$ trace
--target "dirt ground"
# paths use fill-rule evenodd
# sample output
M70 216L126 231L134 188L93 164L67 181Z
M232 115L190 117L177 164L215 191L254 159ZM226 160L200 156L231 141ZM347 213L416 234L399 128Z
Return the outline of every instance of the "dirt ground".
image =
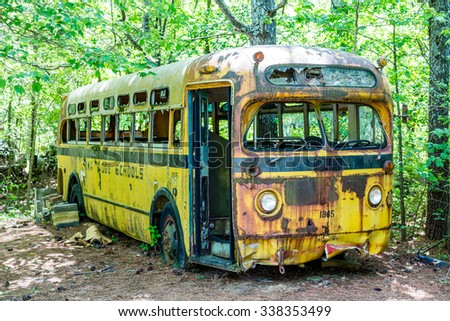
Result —
M391 300L450 301L450 272L448 267L440 269L421 262L402 248L391 248L381 255L368 257L352 251L344 256L352 264L339 267L322 267L319 262L303 268L287 267L285 275L280 275L277 267L258 267L246 273L237 274L194 265L187 271L174 270L163 264L158 256L149 254L141 249L140 242L100 225L102 233L114 239L114 243L101 248L80 246L65 243L76 232L84 233L91 222L83 222L80 226L56 229L50 224L37 224L33 221L16 220L12 221L0 221L0 300L69 301L118 301L157 300L161 301L212 300L216 301L239 300L287 300L294 301L319 300L323 301L350 300L380 301Z

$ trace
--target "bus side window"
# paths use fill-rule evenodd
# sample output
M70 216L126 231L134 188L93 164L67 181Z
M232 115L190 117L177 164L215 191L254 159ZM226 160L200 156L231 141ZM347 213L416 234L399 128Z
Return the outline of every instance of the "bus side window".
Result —
M90 121L90 130L89 141L91 142L95 142L97 143L101 141L101 116L92 116Z
M132 130L133 114L120 114L119 117L119 140L122 142L130 142L131 140L132 134Z
M182 126L181 115L181 110L174 110L173 113L173 146L180 147L181 143Z
M79 120L78 118L79 130L78 141L81 142L86 142L87 134L88 125L87 127L88 119L89 118L80 118Z
M149 113L147 112L137 112L136 114L135 112L134 133L134 142L141 143L146 143L148 142L149 130Z
M61 121L60 128L60 132L61 138L60 142L63 143L67 143L68 139L68 121L67 119L63 119L65 120Z
M76 140L77 127L76 124L76 119L68 119L67 122L68 125L67 130L67 141L70 142L75 142Z
M153 134L153 141L155 145L158 144L168 144L169 136L169 124L170 112L166 110L157 110L154 114L154 120L153 125L154 123Z
M115 141L115 115L106 115L108 116L103 116L104 120L103 128L104 136L104 142L107 143L114 143Z

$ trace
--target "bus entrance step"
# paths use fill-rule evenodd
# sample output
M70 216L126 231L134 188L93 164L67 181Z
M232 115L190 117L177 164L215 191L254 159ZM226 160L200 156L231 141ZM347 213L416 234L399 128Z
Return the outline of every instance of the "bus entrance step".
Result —
M234 272L242 272L241 268L236 265L237 264L230 263L230 260L210 255L206 256L197 257L195 256L188 257L190 262L195 264L199 264L211 267L229 271Z
M230 246L229 241L225 241L221 240L221 241L212 240L210 243L211 247L211 254L222 258L229 259L230 257Z

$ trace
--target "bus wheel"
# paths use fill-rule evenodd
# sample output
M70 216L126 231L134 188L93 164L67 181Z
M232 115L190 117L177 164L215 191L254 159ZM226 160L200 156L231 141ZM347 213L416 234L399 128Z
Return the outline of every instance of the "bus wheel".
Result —
M181 235L180 227L176 220L176 216L172 207L170 204L166 204L163 209L161 217L159 226L159 230L161 235L159 242L162 260L166 263L175 267L184 269L186 266L187 257L186 259L186 253Z
M76 203L80 214L84 214L85 212L83 197L81 187L78 183L75 183L72 187L70 191L69 198L69 203Z

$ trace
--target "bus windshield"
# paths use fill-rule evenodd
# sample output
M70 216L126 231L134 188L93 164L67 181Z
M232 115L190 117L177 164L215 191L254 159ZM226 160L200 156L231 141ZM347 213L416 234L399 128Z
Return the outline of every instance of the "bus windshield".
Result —
M264 103L258 110L246 132L244 145L248 150L255 151L279 150L302 151L323 149L325 140L332 149L340 150L345 149L380 149L386 146L386 135L377 113L371 106L352 104L335 104L329 103L320 105L320 121L317 113L312 104L300 102L296 103L279 103Z
M386 147L386 135L377 113L372 107L366 105L348 104L322 104L320 108L322 121L329 146L334 149L379 149Z
M317 115L315 110L311 104L299 102L300 103L265 103L257 112L247 132L244 145L250 150L260 151L267 150L315 150L323 148L323 141Z

